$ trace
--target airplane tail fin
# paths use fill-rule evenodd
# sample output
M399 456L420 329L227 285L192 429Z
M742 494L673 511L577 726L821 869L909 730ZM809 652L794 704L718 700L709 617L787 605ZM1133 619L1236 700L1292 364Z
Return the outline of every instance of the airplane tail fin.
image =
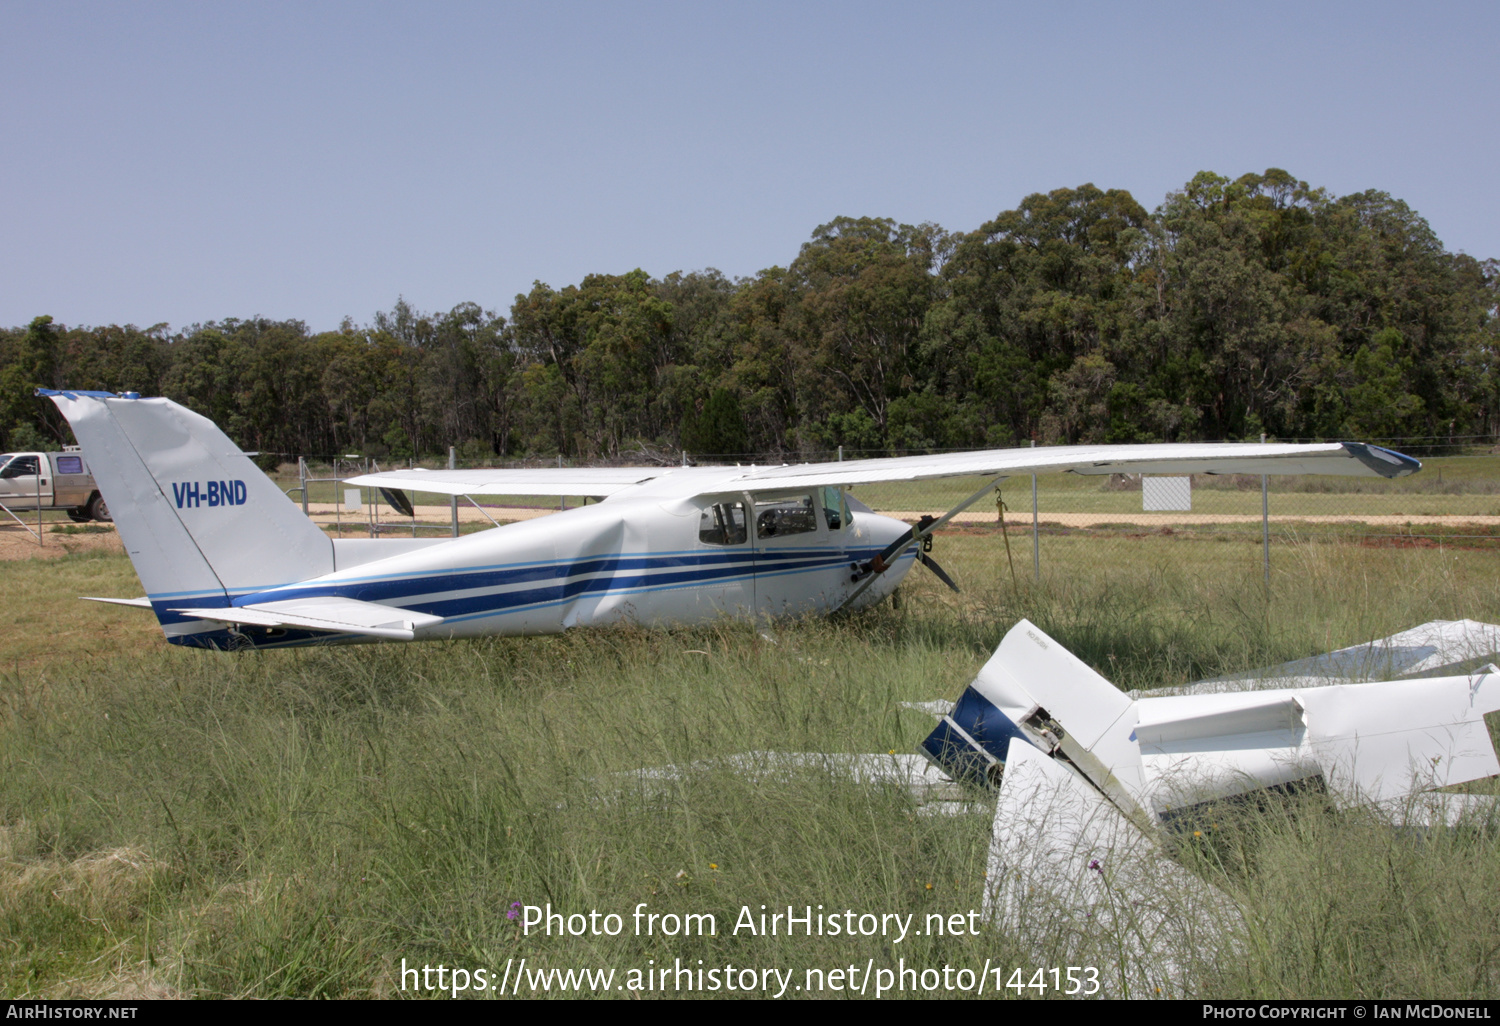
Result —
M53 400L71 425L136 570L169 639L190 644L205 643L188 637L223 627L169 612L169 606L222 607L238 596L323 575L333 570L333 544L213 422L165 398L142 399L99 392L38 390Z

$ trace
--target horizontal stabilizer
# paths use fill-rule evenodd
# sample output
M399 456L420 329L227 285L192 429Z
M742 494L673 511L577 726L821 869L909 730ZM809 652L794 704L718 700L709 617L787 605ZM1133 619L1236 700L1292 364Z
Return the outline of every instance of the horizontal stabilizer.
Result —
M176 613L228 624L245 624L274 628L293 628L405 640L413 640L415 629L440 623L444 618L394 606L340 597L313 597L239 606L202 609L187 608L171 610Z
M149 610L153 608L150 599L145 596L130 599L82 596L81 600L121 605L141 608Z

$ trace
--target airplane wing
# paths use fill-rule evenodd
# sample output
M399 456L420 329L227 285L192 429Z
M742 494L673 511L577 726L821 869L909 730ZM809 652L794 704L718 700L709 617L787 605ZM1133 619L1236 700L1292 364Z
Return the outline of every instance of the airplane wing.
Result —
M1405 476L1421 469L1419 460L1364 443L1175 443L1163 444L1069 446L1004 449L766 467L720 468L712 475L679 468L549 468L506 470L396 470L348 478L346 484L455 495L611 496L644 484L677 477L686 496L705 486L714 492L737 488L753 492L820 486L841 486L973 476L997 477L1062 472L1089 475L1121 473L1176 474L1320 474L1391 477Z
M925 518L864 566L865 580L847 596L839 609L849 608L906 548L921 541L1012 476L1053 472L1099 475L1118 473L1183 474L1331 474L1393 478L1417 472L1421 462L1404 455L1363 443L1185 443L1108 446L1076 446L1008 449L752 469L732 483L751 492L935 479L949 477L980 477L990 479L982 487L937 518Z
M245 624L276 628L292 628L340 633L348 633L401 640L413 640L415 628L439 623L444 618L403 608L353 599L329 596L287 600L231 607L174 609L170 611L202 619L229 624Z
M357 486L386 488L459 496L480 495L535 496L597 496L603 498L660 476L663 468L577 468L434 470L414 469L379 472L346 479L343 483Z
M1392 477L1406 476L1420 469L1420 462L1404 455L1363 443L1174 443L1166 444L1071 446L1005 449L786 466L747 471L742 480L747 490L808 486L842 486L886 482L913 481L965 476L1013 476L1023 474L1062 472L1089 475L1124 473L1169 474L1323 474Z

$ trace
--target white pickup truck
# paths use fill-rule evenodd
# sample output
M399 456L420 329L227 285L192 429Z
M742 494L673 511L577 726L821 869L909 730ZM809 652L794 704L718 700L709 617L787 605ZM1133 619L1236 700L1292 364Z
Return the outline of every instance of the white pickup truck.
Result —
M0 454L0 505L17 515L36 510L64 510L73 521L112 521L108 509L96 486L80 451L74 446L62 452L21 452Z

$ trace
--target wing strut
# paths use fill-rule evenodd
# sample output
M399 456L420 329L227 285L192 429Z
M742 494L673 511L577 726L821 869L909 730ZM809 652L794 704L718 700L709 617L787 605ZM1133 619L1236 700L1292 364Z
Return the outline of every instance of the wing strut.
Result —
M1007 477L1002 475L989 482L982 488L937 519L918 524L899 537L884 550L868 562L857 565L854 580L862 582L857 587L833 612L841 612L858 598L892 563L906 548L930 535L958 514L998 487Z
M502 526L492 517L475 501L471 495L462 496L487 519L496 527Z

